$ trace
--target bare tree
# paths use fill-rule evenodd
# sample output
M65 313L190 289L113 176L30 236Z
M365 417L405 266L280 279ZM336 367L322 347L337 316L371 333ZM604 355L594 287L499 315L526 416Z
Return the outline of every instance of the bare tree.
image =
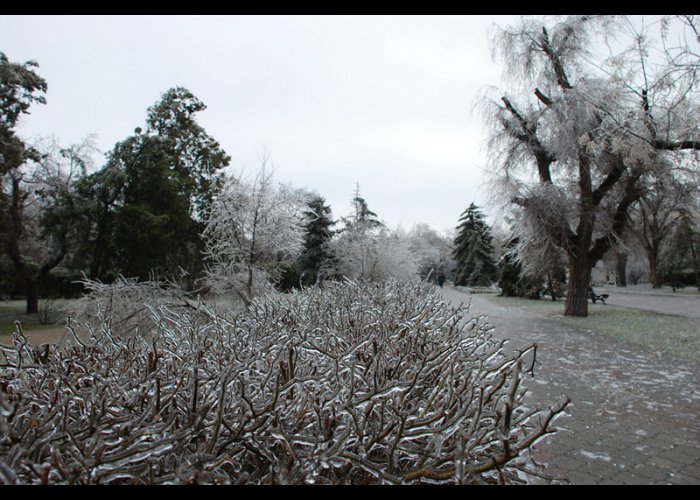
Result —
M692 94L698 83L694 77L696 66L683 67L666 52L660 54L663 64L653 67L646 57L651 38L648 28L641 35L624 26L636 27L628 19L609 16L571 16L551 23L535 19L524 19L513 29L499 30L493 40L494 53L502 57L515 84L515 96L501 93L498 100L483 99L481 103L491 130L489 144L496 184L503 197L503 205L518 216L517 236L523 246L556 247L567 253L569 279L565 315L587 316L587 294L592 268L623 233L628 212L643 193L645 173L657 163L660 155L670 152L698 148L698 114L686 111L698 109ZM626 35L629 44L606 58L593 52L610 35Z
M341 274L353 280L361 280L380 281L392 278L397 279L410 280L418 277L419 265L418 256L412 251L408 237L399 230L391 231L384 227L380 227L370 231L363 225L356 225L344 231L331 243L334 253L338 260L338 269Z
M454 237L439 233L428 225L423 223L418 223L407 234L409 247L411 251L416 257L419 267L418 274L423 279L435 279L440 275L447 276L452 273L455 265L452 256L452 248Z
M629 226L644 248L647 258L650 282L654 288L661 288L664 282L664 277L661 271L662 264L660 261L662 254L667 246L674 229L682 218L690 204L697 186L691 184L683 183L677 178L670 174L670 169L662 169L661 171L652 173L652 179L646 182L647 186L637 205L630 213L631 222Z
M283 264L297 256L303 244L304 228L303 213L307 199L307 193L286 185L275 186L269 152L264 151L260 168L253 178L229 177L215 199L203 235L205 242L205 257L207 261L206 280L214 291L221 293L234 292L246 306L250 305L255 295L269 287L270 281L276 278Z
M385 226L369 208L367 203L360 193L359 183L352 199L352 212L346 217L340 217L345 226L330 243L338 262L337 270L341 275L354 280L382 281L390 278L409 280L417 277L419 266L417 256L412 252L406 235L402 229L391 230Z

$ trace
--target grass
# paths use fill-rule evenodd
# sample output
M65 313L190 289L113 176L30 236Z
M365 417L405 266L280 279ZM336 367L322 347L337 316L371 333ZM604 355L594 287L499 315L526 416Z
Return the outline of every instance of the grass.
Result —
M13 300L11 301L0 301L0 338L10 336L15 330L15 321L20 321L24 332L35 332L57 328L57 323L49 323L41 324L39 314L26 314L26 302L19 300Z
M490 296L487 299L507 307L515 307L550 318L581 330L600 333L682 358L700 361L700 322L696 319L623 308L607 305L589 305L589 314L587 318L567 317L563 315L564 301L536 300Z

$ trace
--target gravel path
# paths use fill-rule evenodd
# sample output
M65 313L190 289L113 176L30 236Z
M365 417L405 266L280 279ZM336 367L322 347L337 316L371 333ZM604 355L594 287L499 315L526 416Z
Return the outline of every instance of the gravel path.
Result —
M545 474L564 479L573 484L700 484L700 364L662 354L600 334L578 330L552 319L521 310L497 305L478 295L472 295L450 288L443 288L443 297L456 305L471 302L471 315L488 315L488 323L494 326L494 337L511 339L509 345L516 349L532 343L539 344L537 358L540 364L528 388L532 391L526 397L526 403L541 407L553 405L568 396L572 401L567 415L556 421L556 427L562 430L536 446L533 456L537 462L546 465Z

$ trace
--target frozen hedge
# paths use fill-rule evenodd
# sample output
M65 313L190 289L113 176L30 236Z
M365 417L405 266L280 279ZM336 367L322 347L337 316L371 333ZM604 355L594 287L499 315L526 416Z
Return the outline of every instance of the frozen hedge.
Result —
M255 301L247 311L218 313L201 305L171 299L155 300L148 305L150 329L124 338L111 331L109 318L103 317L90 342L76 340L72 346L31 348L20 330L14 336L14 346L0 349L0 483L329 483L333 484L400 483L482 483L526 481L535 470L528 449L551 431L552 420L563 411L568 402L541 411L523 406L524 380L534 363L535 346L511 355L491 337L487 326L479 318L470 318L466 309L452 307L426 285L410 283L357 284L348 282Z

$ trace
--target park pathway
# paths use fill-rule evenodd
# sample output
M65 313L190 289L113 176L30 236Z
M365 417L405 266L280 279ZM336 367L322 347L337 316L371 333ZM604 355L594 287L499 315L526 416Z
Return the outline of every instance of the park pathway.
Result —
M566 415L557 420L554 426L561 430L534 447L533 459L545 466L545 475L563 479L572 484L700 484L700 363L680 359L592 332L579 330L531 312L500 306L477 294L470 294L447 287L440 291L444 298L454 304L470 304L471 316L487 316L495 338L512 340L508 345L515 349L534 343L538 344L537 360L540 364L535 371L535 378L529 381L525 404L544 408L570 397L572 402Z
M664 291L658 291L650 289L636 289L632 287L623 288L611 287L601 292L596 287L596 293L610 293L610 297L607 301L607 304L621 307L651 311L664 314L668 314L700 319L700 295L696 294L690 294L676 293Z

